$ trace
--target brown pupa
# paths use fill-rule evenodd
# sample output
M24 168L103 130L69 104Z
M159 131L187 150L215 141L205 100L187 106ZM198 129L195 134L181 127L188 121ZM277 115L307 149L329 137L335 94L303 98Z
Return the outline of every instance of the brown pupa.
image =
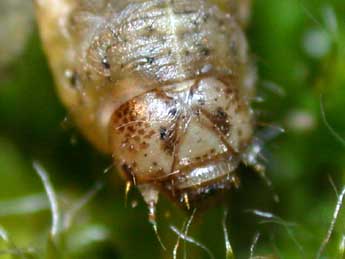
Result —
M247 42L243 31L250 9L249 0L36 0L37 17L44 46L57 84L59 95L83 134L99 149L113 156L116 167L128 183L138 187L149 207L150 219L154 222L156 205L160 191L187 208L213 191L238 186L237 167L242 162L259 167L254 154L248 151L253 144L253 113L249 103L254 95L255 74L249 60Z

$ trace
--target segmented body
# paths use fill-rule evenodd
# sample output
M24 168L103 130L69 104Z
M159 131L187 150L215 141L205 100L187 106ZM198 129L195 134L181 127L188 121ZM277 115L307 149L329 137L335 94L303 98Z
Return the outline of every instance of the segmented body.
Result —
M61 97L81 130L98 148L113 155L117 168L128 181L138 186L146 202L153 208L161 191L189 207L189 203L216 189L222 189L239 184L235 172L238 165L243 159L243 154L251 143L253 134L253 118L249 100L254 96L254 78L248 55L247 43L243 31L243 25L249 9L249 1L216 0L38 0L36 5L42 36Z

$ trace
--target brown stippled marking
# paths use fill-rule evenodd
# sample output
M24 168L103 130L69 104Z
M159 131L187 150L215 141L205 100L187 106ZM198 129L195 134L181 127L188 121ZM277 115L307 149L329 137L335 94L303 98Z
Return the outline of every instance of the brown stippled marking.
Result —
M155 131L153 130L151 130L148 132L147 133L144 137L146 139L151 139L154 134L155 136Z
M169 129L165 127L161 127L160 130L160 138L162 141L162 145L161 145L163 150L170 155L172 155L174 150L175 145L176 147L177 135L177 128L175 127L171 129L171 128Z
M229 121L228 114L224 111L222 107L218 107L211 119L212 121L219 130L225 135L229 133L231 126Z
M237 153L234 149L230 144L227 139L227 137L218 127L213 124L213 115L206 110L204 109L200 109L201 112L205 117L208 121L202 120L200 120L201 125L202 125L210 130L211 130L217 134L220 138L222 142L227 148L228 151L227 152L229 156L237 154Z
M167 133L167 128L165 127L160 127L160 139L162 140L166 140L167 136L168 136Z

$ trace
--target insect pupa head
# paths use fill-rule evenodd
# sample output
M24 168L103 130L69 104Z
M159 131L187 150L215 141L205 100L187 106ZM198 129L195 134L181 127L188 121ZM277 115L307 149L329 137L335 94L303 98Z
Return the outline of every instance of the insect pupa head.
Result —
M241 161L241 153L250 143L252 136L252 113L247 102L237 89L235 80L229 79L222 80L212 77L206 77L160 87L133 98L119 107L112 116L110 132L111 136L111 144L116 165L125 177L139 187L146 201L150 206L157 203L159 191L167 194L174 200L189 209L194 201L198 200L218 189L226 189L232 186L238 186L238 179L235 172L238 165Z

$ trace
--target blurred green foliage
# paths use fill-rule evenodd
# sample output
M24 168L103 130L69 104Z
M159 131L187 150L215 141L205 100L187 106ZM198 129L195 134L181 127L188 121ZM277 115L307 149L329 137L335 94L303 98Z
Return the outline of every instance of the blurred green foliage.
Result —
M241 168L242 187L225 195L224 202L229 208L229 217L226 222L235 258L249 258L255 234L260 233L253 255L275 255L269 258L315 258L331 222L338 197L331 184L332 180L339 192L345 183L345 146L327 127L325 119L339 135L345 137L345 23L345 0L255 0L252 23L248 31L253 57L257 65L259 74L258 93L265 101L255 106L259 114L259 124L278 125L285 128L285 133L266 144L268 174L281 201L274 201L272 192L258 176L249 169ZM55 94L53 81L43 53L36 29L34 30L22 54L5 67L1 67L0 82L0 258L158 258L172 258L173 250L177 237L170 227L181 228L188 215L163 198L158 206L159 232L168 250L162 250L146 218L146 209L138 193L134 190L129 194L127 207L125 206L124 183L114 170L103 171L111 165L111 159L100 154L83 139L69 121L68 116ZM66 216L93 190L96 182L104 182L103 188L75 214L72 224L55 239L50 238L51 216L49 204L41 181L32 166L33 161L38 161L44 166L58 195L62 214ZM211 250L215 258L225 258L226 251L222 227L224 206L214 206L194 218L188 234ZM345 234L345 213L341 209L330 240L326 245L322 258L344 258L341 242ZM181 259L185 250L188 258L209 258L208 254L193 244L181 243L177 257ZM262 217L253 210L272 213ZM320 107L324 109L326 119L322 117ZM270 134L276 132L271 126Z

